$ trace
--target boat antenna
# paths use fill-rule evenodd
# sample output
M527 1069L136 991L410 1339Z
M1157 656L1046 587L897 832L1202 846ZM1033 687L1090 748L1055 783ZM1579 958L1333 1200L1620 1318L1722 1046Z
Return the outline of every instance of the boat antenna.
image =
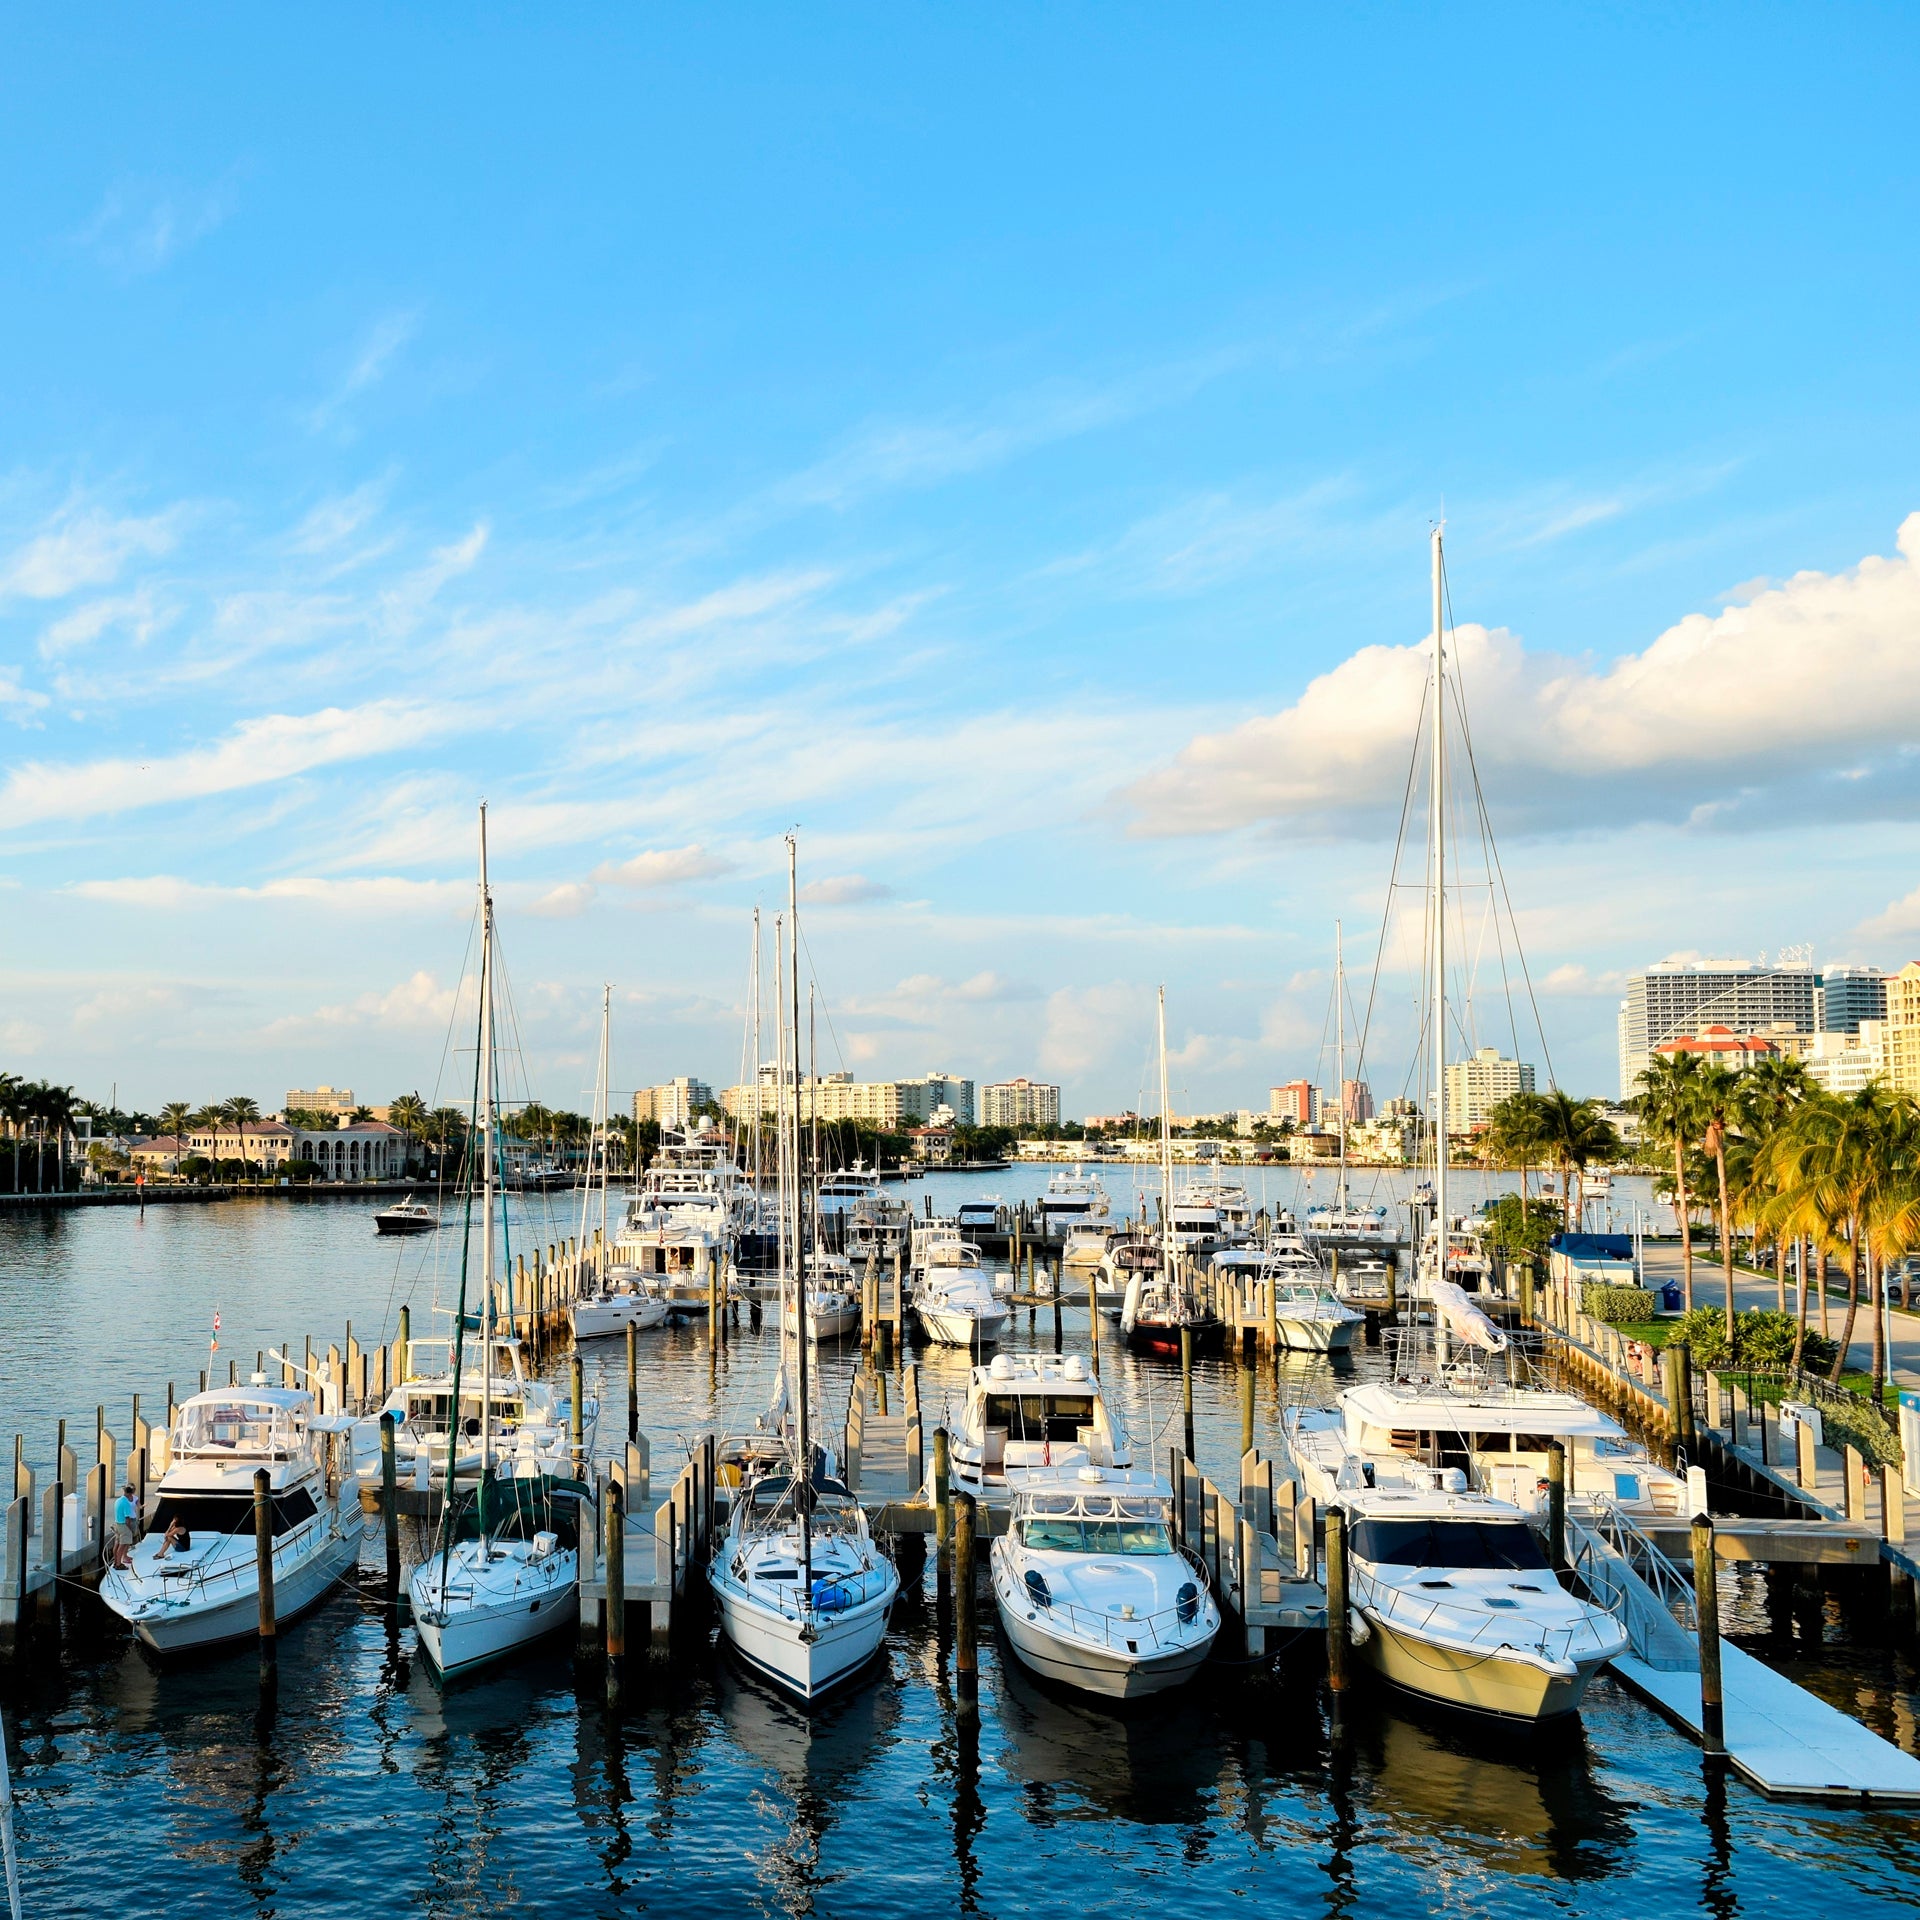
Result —
M1336 977L1335 981L1337 1130L1339 1154L1338 1204L1342 1217L1339 1231L1346 1232L1345 1215L1348 1203L1347 1112L1344 1043L1344 970L1341 920L1336 917Z
M1157 1015L1162 1191L1161 1249L1163 1277L1170 1309L1174 1301L1175 1269L1173 1254L1173 1191L1165 1012L1165 990L1162 984L1157 991Z

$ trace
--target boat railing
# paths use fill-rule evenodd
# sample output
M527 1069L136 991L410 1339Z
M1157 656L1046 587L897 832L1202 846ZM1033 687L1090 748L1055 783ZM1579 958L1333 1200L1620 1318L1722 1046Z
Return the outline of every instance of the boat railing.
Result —
M1595 1603L1619 1619L1638 1658L1659 1669L1675 1671L1696 1670L1698 1665L1698 1617L1692 1580L1633 1520L1605 1495L1585 1495L1567 1521L1571 1570Z
M254 1509L247 1503L248 1525L218 1537L224 1544L244 1543L245 1552L222 1553L218 1544L206 1556L172 1563L156 1558L152 1576L170 1584L181 1581L194 1599L211 1600L223 1585L237 1591L257 1581L257 1549L251 1523ZM329 1529L328 1514L323 1508L275 1539L272 1554L275 1575L303 1558Z
M1484 1598L1477 1605L1426 1593L1382 1579L1357 1564L1353 1570L1353 1596L1363 1610L1404 1631L1469 1649L1529 1651L1548 1661L1569 1662L1581 1654L1601 1653L1607 1646L1592 1619L1585 1615L1564 1627L1528 1622L1523 1606L1491 1607ZM1535 1590L1553 1591L1552 1575L1543 1570L1538 1577L1549 1584Z
M1177 1650L1192 1644L1192 1630L1213 1600L1207 1567L1191 1549L1180 1548L1175 1551L1193 1575L1194 1595L1148 1614L1121 1614L1089 1608L1050 1595L1044 1603L1029 1585L1025 1590L1029 1604L1052 1623L1065 1625L1076 1638L1115 1651L1142 1652L1141 1640L1151 1638L1151 1650Z

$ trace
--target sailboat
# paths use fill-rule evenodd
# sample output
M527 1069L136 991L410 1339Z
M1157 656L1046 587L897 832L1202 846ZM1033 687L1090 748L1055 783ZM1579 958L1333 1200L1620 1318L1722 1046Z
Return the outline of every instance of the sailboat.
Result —
M496 941L487 869L486 809L480 810L480 885L481 941L476 1136L482 1165L481 1288L480 1329L483 1373L477 1469L470 1508L457 1486L458 1449L449 1446L438 1546L411 1576L410 1597L419 1642L438 1673L449 1679L502 1657L576 1620L578 1596L577 1530L567 1517L578 1489L540 1477L496 1478L492 1383L496 1279L495 1210L499 1142L495 1085ZM453 1349L453 1404L458 1404L467 1314L465 1259ZM457 1538L470 1510L477 1530L472 1538Z
M791 966L791 1021L785 980L778 998L782 1032L776 1090L777 1159L780 1206L778 1261L781 1301L781 1366L772 1416L765 1424L782 1439L777 1458L762 1456L744 1467L725 1533L717 1541L708 1577L728 1642L755 1670L803 1700L814 1701L855 1676L878 1653L899 1583L898 1572L873 1542L864 1513L811 1437L807 1284L804 1271L799 1100L800 1082L796 841L789 836L788 960Z
M625 1260L615 1264L617 1249L609 1231L610 1140L610 986L603 986L603 1015L588 1180L582 1198L578 1244L588 1246L588 1226L596 1190L599 1203L599 1243L602 1264L593 1287L576 1299L570 1312L574 1341L624 1333L629 1325L642 1332L666 1324L670 1310L665 1294L648 1287L638 1269ZM595 1151L599 1179L595 1187Z
M1162 1194L1158 1273L1135 1267L1128 1280L1121 1315L1121 1330L1134 1352L1179 1352L1184 1336L1194 1352L1221 1347L1225 1339L1225 1323L1198 1298L1192 1285L1179 1271L1173 1183L1165 1018L1165 994L1163 986L1158 991L1158 1029Z

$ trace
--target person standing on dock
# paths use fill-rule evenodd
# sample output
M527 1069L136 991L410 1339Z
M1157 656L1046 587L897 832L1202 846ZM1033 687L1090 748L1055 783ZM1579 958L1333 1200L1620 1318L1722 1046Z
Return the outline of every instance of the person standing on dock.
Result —
M124 1569L131 1566L138 1512L135 1484L129 1479L115 1503L107 1544L108 1563L113 1567Z

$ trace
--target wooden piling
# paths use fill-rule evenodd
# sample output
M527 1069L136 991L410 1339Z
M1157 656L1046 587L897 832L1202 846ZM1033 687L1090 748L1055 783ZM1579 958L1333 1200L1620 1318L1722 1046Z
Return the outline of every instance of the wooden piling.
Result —
M606 1697L609 1707L617 1709L621 1703L626 1660L625 1527L625 1495L619 1480L610 1475L605 1482L605 1597Z
M1100 1314L1098 1298L1099 1267L1097 1263L1089 1269L1088 1290L1090 1366L1097 1378L1100 1364Z
M1691 1540L1701 1684L1701 1720L1703 1748L1711 1755L1725 1752L1717 1586L1717 1559L1712 1518L1703 1512L1692 1517Z
M976 1612L973 1573L976 1521L975 1497L963 1491L955 1497L954 1536L956 1684L963 1712L977 1712L978 1665Z
M386 1571L386 1597L389 1605L397 1604L400 1586L401 1562L398 1503L396 1437L397 1415L389 1413L380 1418L381 1478Z
M399 1310L395 1362L397 1377L395 1384L411 1376L410 1348L410 1308L403 1304Z
M583 1363L577 1351L570 1361L570 1446L573 1476L577 1481L583 1477L585 1461Z
M275 1609L273 1556L273 1513L270 1471L261 1467L253 1475L258 1593L258 1622L260 1663L263 1677L271 1673L277 1659L277 1625Z
M1550 1566L1557 1573L1563 1572L1567 1566L1566 1543L1566 1447L1563 1441L1555 1439L1548 1442L1548 1543Z
M1326 1558L1325 1573L1327 1649L1330 1688L1336 1698L1348 1689L1348 1573L1344 1510L1336 1505L1328 1507L1325 1518Z
M630 1445L639 1438L638 1360L637 1329L630 1320L626 1328L627 1422L627 1436Z
M1243 1458L1254 1449L1255 1378L1253 1368L1243 1360L1240 1372L1241 1452Z
M1194 1412L1191 1326L1183 1324L1180 1330L1180 1341L1185 1451L1186 1457L1191 1461L1195 1455L1195 1425Z
M936 1547L936 1587L944 1592L951 1577L952 1529L949 1435L943 1425L935 1429L933 1437L933 1495Z

